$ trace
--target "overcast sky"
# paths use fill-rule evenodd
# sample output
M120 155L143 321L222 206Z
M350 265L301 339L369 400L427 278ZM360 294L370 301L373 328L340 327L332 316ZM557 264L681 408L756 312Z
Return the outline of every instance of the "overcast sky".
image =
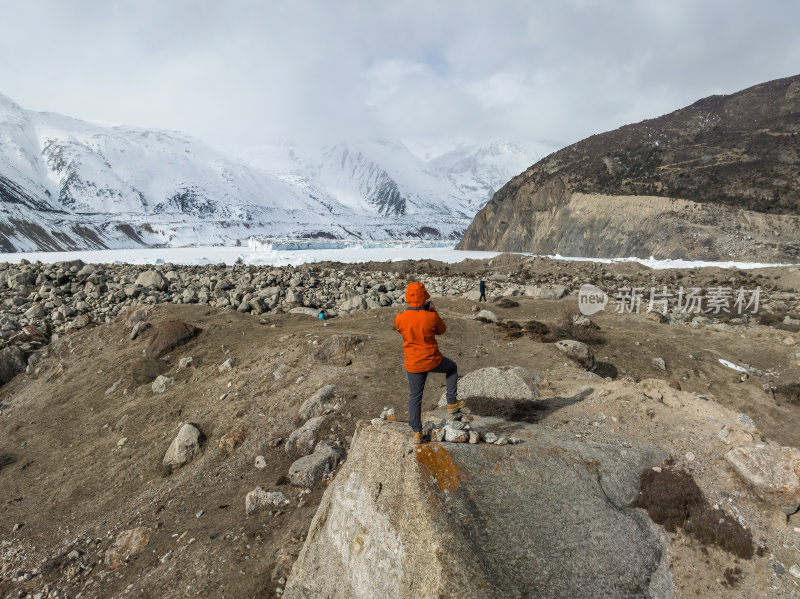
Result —
M794 0L493 0L485 1L321 0L315 1L177 0L0 0L0 91L28 109L59 112L83 119L183 131L219 147L272 143L280 139L323 140L381 136L403 139L417 148L496 139L547 141L564 145L605 130L668 112L711 94L733 92L757 83L800 73L800 2Z

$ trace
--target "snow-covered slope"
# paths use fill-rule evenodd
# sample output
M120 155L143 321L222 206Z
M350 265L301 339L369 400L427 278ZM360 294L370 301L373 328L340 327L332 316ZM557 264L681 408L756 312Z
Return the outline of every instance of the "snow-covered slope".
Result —
M27 111L0 94L0 250L19 251L135 247L145 245L231 244L251 236L358 238L370 240L417 238L458 238L486 199L487 190L503 184L518 167L503 171L503 155L474 149L426 163L415 156L403 144L387 141L342 143L302 152L290 147L267 147L239 152L236 159L179 133L123 127L100 126L60 115ZM524 161L531 165L540 156L530 155Z
M429 168L440 178L448 182L454 190L454 194L466 200L468 210L474 214L483 207L499 188L511 179L558 148L554 145L513 143L493 141L482 145L462 147L447 153L429 162Z

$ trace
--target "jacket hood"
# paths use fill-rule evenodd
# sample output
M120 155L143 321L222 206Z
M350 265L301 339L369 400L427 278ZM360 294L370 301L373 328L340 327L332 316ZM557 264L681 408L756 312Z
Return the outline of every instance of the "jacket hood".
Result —
M412 282L407 285L405 296L406 301L410 307L421 307L431 296L427 291L423 283L419 282Z

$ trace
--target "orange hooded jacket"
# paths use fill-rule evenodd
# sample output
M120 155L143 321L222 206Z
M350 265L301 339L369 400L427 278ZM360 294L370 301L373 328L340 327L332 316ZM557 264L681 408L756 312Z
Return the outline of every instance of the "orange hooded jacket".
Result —
M416 373L427 372L440 364L443 358L434 335L444 334L447 326L435 310L425 310L423 306L430 297L422 282L412 282L407 285L405 297L410 309L398 314L394 321L395 328L403 336L404 356L404 367L409 372Z

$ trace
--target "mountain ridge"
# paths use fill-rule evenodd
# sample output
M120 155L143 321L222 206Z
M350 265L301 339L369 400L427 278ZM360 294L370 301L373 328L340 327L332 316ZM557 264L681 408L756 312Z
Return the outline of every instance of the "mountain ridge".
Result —
M0 249L6 252L229 244L241 243L250 236L379 240L416 239L459 239L475 211L475 197L456 187L442 170L433 170L400 143L389 140L359 143L340 143L283 158L284 168L274 172L239 156L228 155L182 133L117 125L98 125L54 113L39 113L26 110L5 96L0 96ZM489 183L478 181L475 186L498 185L514 173L499 171Z
M708 97L665 115L589 137L551 154L508 182L478 213L457 247L464 249L484 249L608 257L652 255L656 257L717 259L740 257L778 261L796 261L800 256L800 238L778 234L780 229L797 230L800 201L800 75L757 85L730 95ZM653 211L647 225L656 233L650 240L637 240L623 231L625 219L612 221L602 215L620 201L631 202L630 198L650 198L644 210ZM597 214L588 221L582 218L571 203L575 194L595 197ZM669 200L685 200L693 203L690 211L676 219ZM668 232L658 225L659 218L672 220Z

